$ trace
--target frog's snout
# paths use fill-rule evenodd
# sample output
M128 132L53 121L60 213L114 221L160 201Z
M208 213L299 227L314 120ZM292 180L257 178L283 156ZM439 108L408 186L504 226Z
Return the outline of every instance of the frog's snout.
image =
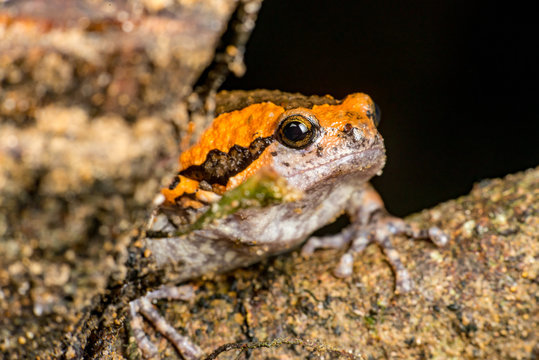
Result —
M365 131L349 123L347 123L343 126L342 131L347 138L352 142L350 142L350 146L354 146L361 145L366 141L367 135L363 132Z
M353 130L353 125L349 123L346 123L343 128L343 132L346 134Z
M365 140L365 136L363 132L356 127L353 127L351 131L350 130L350 135L354 141L359 142L363 142L361 141Z

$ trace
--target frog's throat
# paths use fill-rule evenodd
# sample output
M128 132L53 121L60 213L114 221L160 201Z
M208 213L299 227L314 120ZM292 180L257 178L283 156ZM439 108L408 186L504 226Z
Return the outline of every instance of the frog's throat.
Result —
M360 151L352 152L336 157L325 162L311 167L302 169L287 176L288 180L291 185L303 188L314 179L318 182L326 180L330 178L343 176L349 174L356 174L366 181L374 176L384 167L386 158L384 145L381 145Z

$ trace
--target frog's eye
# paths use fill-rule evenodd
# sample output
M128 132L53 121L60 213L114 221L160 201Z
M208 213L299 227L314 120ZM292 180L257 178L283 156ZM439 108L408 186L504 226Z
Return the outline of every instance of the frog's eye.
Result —
M374 103L374 111L370 111L372 110L367 111L367 115L373 122L376 127L378 127L379 124L381 119L381 111L377 104Z
M309 119L301 115L295 114L287 117L281 122L277 131L277 139L284 145L293 148L300 149L305 147L312 143L316 135L316 125Z

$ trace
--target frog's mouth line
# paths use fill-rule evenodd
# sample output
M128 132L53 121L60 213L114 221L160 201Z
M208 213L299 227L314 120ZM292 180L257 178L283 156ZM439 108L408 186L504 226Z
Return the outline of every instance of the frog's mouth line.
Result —
M290 183L296 183L298 177L310 172L317 173L318 181L342 175L347 173L360 172L366 172L370 173L369 169L376 167L376 161L382 157L384 159L380 162L382 166L385 164L385 149L383 146L376 146L365 150L349 153L309 168L303 169L294 173L290 174L289 179ZM353 163L358 163L356 167L352 167L346 171L340 168L348 164L351 159L356 159ZM327 175L323 173L327 171Z

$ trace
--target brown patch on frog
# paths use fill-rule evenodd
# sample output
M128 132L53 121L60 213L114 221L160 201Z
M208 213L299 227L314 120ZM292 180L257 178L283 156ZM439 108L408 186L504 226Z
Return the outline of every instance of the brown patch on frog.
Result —
M215 149L210 151L202 164L198 165L193 165L180 172L180 175L198 181L205 181L210 184L218 184L223 186L227 185L229 179L244 170L259 157L262 153L274 140L273 136L257 138L250 144L248 148L237 145L231 147L228 153Z
M260 90L242 91L244 90L222 91L217 94L216 116L222 114L236 110L242 109L253 104L268 102L281 106L286 110L302 107L310 110L313 106L326 104L331 105L335 105L341 103L330 95L320 96L305 96L298 93L291 93L274 90L258 89Z
M201 180L199 184L200 189L207 191L214 191L211 184L204 180Z
M228 183L225 190L230 190L243 183L244 181L252 176L261 169L270 166L273 162L273 158L270 152L264 151L258 159L254 161L251 165L241 172L234 176L230 178Z
M323 157L323 152L324 148L318 145L317 147L317 151L316 153L318 157Z

